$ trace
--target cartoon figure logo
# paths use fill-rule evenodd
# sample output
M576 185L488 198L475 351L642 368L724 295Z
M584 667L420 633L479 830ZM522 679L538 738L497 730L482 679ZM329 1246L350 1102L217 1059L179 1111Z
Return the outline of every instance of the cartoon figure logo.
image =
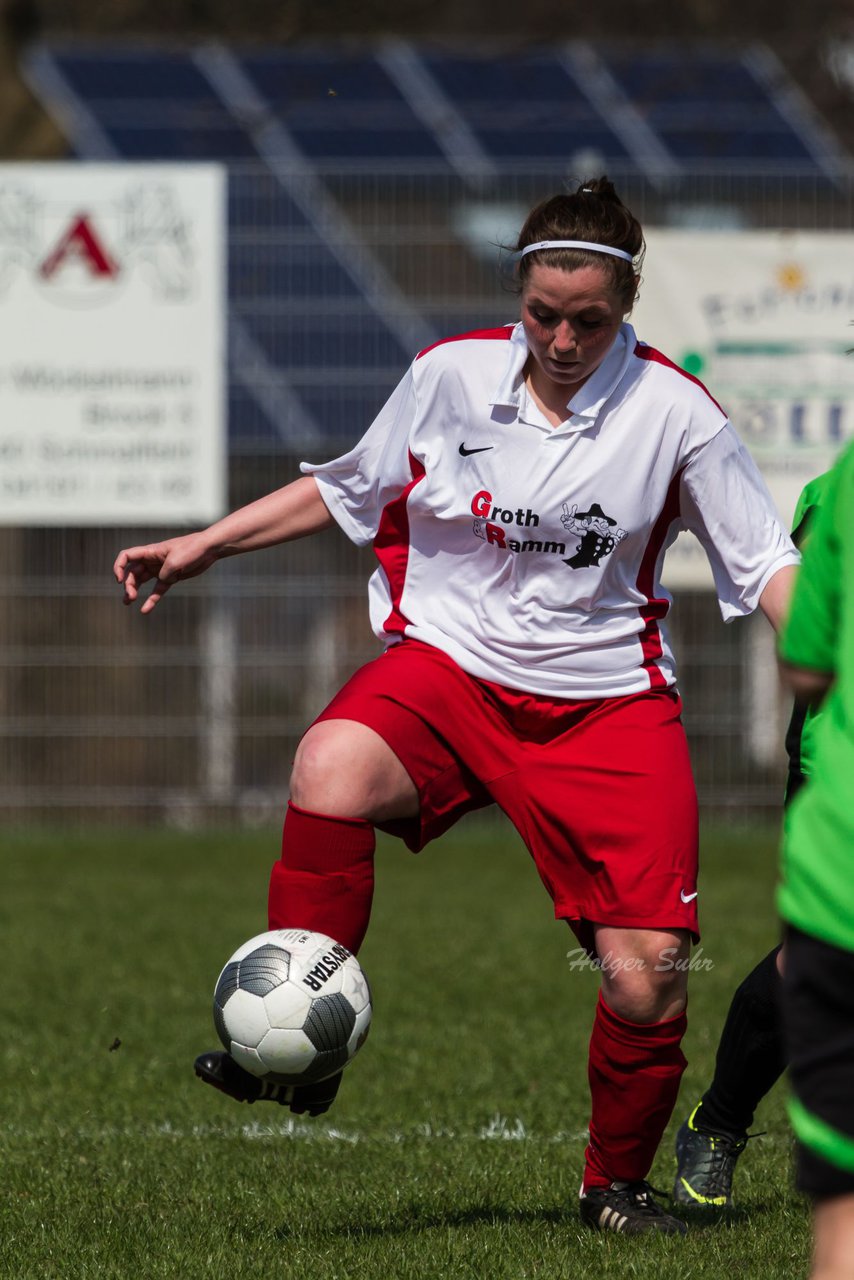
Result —
M627 535L627 531L617 527L617 522L605 514L598 503L593 503L586 512L577 512L577 504L573 503L570 510L564 502L561 520L567 532L579 537L580 541L575 554L563 562L575 569L598 566L602 557L610 554Z

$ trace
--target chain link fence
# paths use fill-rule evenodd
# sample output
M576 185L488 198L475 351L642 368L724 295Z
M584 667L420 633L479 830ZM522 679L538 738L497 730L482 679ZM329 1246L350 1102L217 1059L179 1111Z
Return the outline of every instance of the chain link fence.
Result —
M203 577L177 586L150 618L123 607L110 568L118 548L179 531L154 528L46 529L0 528L0 810L7 823L267 823L278 820L286 797L289 766L299 735L349 673L379 650L368 625L365 587L374 559L334 529L312 540L221 562ZM259 164L230 171L230 506L241 504L297 477L299 459L331 457L357 439L404 370L406 358L432 337L514 319L516 299L501 278L499 246L533 202L560 187L563 175L532 173L471 182L419 173L274 173ZM771 631L761 617L723 626L714 597L700 590L678 593L670 621L701 801L710 809L756 813L777 809L782 794L786 700L777 685ZM747 172L650 183L631 175L610 175L644 224L849 229L854 183ZM322 197L323 206L313 223L290 215ZM331 262L351 287L334 283Z

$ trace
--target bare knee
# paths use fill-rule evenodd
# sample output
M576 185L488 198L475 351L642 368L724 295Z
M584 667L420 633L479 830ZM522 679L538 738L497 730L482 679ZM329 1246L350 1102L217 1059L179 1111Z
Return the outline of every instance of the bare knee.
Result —
M676 1017L685 1010L687 999L687 984L682 973L664 974L650 970L632 973L622 973L603 981L603 995L608 1006L619 1016L631 1022L644 1024L663 1021Z
M605 928L597 931L597 948L602 969L602 993L608 1008L631 1023L652 1023L676 1017L684 1011L687 1001L687 974L690 950L690 937L683 931L666 932Z
M404 767L385 742L375 731L355 721L330 720L311 726L298 746L291 777L290 794L293 803L301 808L330 815L380 821L410 816L418 812L418 798L416 790Z

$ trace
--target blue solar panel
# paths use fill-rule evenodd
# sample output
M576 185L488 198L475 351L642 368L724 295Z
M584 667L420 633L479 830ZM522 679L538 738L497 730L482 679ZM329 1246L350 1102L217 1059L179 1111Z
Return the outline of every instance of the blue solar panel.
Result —
M597 48L578 58L543 49L490 58L419 49L383 56L314 47L232 53L210 60L210 81L189 52L142 47L102 49L66 47L48 51L73 97L79 98L123 159L228 161L229 165L229 295L233 315L255 341L272 377L282 377L287 420L271 421L270 388L245 385L247 370L231 368L230 431L238 446L263 448L284 437L309 438L317 429L344 443L358 438L415 354L394 335L396 290L388 289L368 243L352 251L353 275L332 251L339 213L311 170L357 172L447 174L452 167L445 148L465 177L480 148L498 169L570 171L581 153L595 153L623 173L672 155L687 177L714 164L735 176L764 161L775 173L817 171L819 163L763 83L763 61L708 49ZM255 145L253 104L239 83L243 73L281 127L262 154ZM612 90L595 69L598 57L632 111L612 117L603 104ZM447 322L437 323L440 332L460 332L485 322L482 313L469 323L450 301ZM345 244L357 245L359 233L340 209ZM306 168L293 167L288 137L305 156ZM97 150L98 134L82 129L80 146ZM513 317L510 298L498 323ZM321 193L316 219L311 201ZM46 79L46 98L57 79Z
M56 55L63 73L77 93L90 105L104 100L127 101L163 101L220 104L208 81L193 62L189 53L152 48L123 49L114 47L100 49L58 49Z
M352 317L307 315L297 304L292 310L276 315L255 314L246 318L247 327L268 359L274 364L289 370L308 370L396 368L403 372L415 353L405 351L387 326L376 316L364 312Z
M747 159L811 167L817 163L808 146L779 110L763 84L740 55L706 48L604 48L596 52L647 126L682 163ZM307 156L323 162L347 164L395 160L429 163L437 172L448 170L444 149L375 56L314 47L259 51L240 55L241 67ZM556 55L543 50L500 57L479 57L428 50L421 53L422 64L492 160L512 164L571 159L579 151L596 151L607 162L635 168L636 149L617 134ZM84 100L121 154L140 159L242 159L256 155L252 140L187 52L149 48L78 49L60 49L54 55L71 88Z
M369 383L348 381L345 375L335 381L334 385L302 385L297 382L299 396L326 437L336 439L342 448L348 447L356 442L371 423L399 381L398 374L384 374L378 371ZM321 458L327 456L319 449L315 456Z
M785 165L810 165L812 158L808 150L793 133L773 129L734 127L717 127L713 123L706 126L694 127L690 125L659 126L659 133L675 156L688 164L699 164L704 161L740 160L761 163L775 162Z
M614 78L646 122L684 164L731 160L813 165L816 161L805 143L779 111L767 91L738 56L700 50L682 49L675 51L648 52L641 50L616 54L604 52L603 60Z
M271 420L261 407L256 397L252 396L244 386L232 382L228 390L228 410L229 432L232 441L243 443L247 441L264 442L271 446L280 439L279 426Z
M701 47L653 49L601 47L595 51L649 128L681 159L740 158L757 148L757 159L811 163L811 153L745 60L737 54ZM443 148L376 57L368 53L297 47L241 54L240 65L309 157L332 162L400 159L446 166ZM237 159L254 155L253 143L188 52L144 47L78 48L71 46L53 53L67 82L94 113L115 145L130 157L179 159L187 157ZM580 149L598 151L606 161L631 164L634 154L555 55L543 50L500 57L478 57L428 50L421 52L424 67L493 159L511 161L567 158ZM740 121L722 126L715 109L737 113Z
M233 301L241 302L247 299L308 297L313 300L334 299L361 299L361 293L349 275L326 247L319 244L268 245L254 240L244 244L233 238L229 250L229 294Z
M242 66L265 101L269 103L305 153L319 159L384 158L405 156L414 159L429 159L444 163L443 152L435 139L376 60L371 57L276 51L264 54L243 55Z
M609 52L607 48L600 51L603 61L626 94L639 106L668 103L682 110L697 104L706 109L713 103L730 104L737 101L746 105L768 106L768 94L737 56L685 48L675 51L645 51L640 48L620 53Z
M513 297L506 297L503 303L495 298L487 298L477 310L467 310L463 307L447 307L442 309L431 310L431 317L435 330L445 338L480 330L499 327L516 322L519 315L519 301Z
M288 400L274 421L241 384L231 384L228 394L229 433L232 445L244 450L270 451L283 440L302 441L306 456L319 460L329 457L334 449L347 449L363 434L393 390L399 380L397 372L376 371L368 382L348 380L344 372L333 381L304 382L296 374L290 378ZM318 428L323 438L322 443L310 444L316 439Z
M278 233L294 231L314 235L314 230L307 217L279 182L270 172L247 171L236 168L231 171L228 189L228 214L230 227L237 229L246 227L256 234L272 231Z
M596 149L606 162L631 164L632 158L625 145L556 58L550 55L519 55L498 60L430 54L424 60L430 72L493 159L516 162L533 159L567 159L580 150Z
M601 156L604 163L618 163L627 167L633 164L627 148L609 131L592 125L582 125L556 120L551 112L539 120L530 116L518 121L508 120L494 126L482 121L471 121L480 140L492 157L511 162L522 163L532 160L571 160L574 154L594 150Z
M245 53L241 56L241 64L266 99L277 104L298 101L318 101L323 98L338 96L346 106L357 102L384 102L395 107L406 105L398 89L377 61L371 55L354 55L333 50L323 51L304 48L300 49Z
M118 153L128 159L155 160L209 159L230 160L247 159L257 154L249 136L223 103L187 53L145 49L59 50L54 56L68 86L80 97Z
M441 162L444 168L444 156L437 144L426 131L386 126L367 129L354 120L334 122L344 127L329 128L319 121L307 121L304 117L300 122L290 121L289 126L292 134L304 153L319 160L337 160L345 162L357 159L429 159Z
M429 71L451 99L459 105L488 104L495 110L513 109L527 102L551 102L554 106L575 107L588 115L593 114L591 105L557 59L549 54L521 54L502 57L469 57L427 52L423 59Z
M258 157L249 137L226 119L214 127L210 122L203 128L180 127L180 121L176 120L172 124L152 125L120 125L104 123L104 131L122 158L137 160L206 160L239 161Z

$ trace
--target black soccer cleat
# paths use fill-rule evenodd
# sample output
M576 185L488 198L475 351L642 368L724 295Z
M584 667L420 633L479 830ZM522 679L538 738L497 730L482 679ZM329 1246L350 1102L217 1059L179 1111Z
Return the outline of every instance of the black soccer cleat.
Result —
M582 1194L580 1200L580 1214L583 1222L594 1230L618 1232L633 1235L654 1232L670 1235L684 1235L687 1231L686 1223L668 1214L653 1198L654 1189L645 1181L623 1182L615 1181L608 1187L595 1187Z
M195 1074L202 1080L237 1101L250 1103L265 1100L286 1106L294 1113L315 1116L326 1112L334 1100L340 1084L342 1072L313 1084L296 1086L276 1084L253 1075L240 1066L227 1052L211 1051L196 1058L194 1066Z
M699 1103L676 1134L676 1148L677 1168L673 1193L674 1200L678 1203L696 1208L721 1210L733 1207L732 1186L735 1166L748 1141L748 1135L707 1130L696 1127L695 1120L699 1107Z

